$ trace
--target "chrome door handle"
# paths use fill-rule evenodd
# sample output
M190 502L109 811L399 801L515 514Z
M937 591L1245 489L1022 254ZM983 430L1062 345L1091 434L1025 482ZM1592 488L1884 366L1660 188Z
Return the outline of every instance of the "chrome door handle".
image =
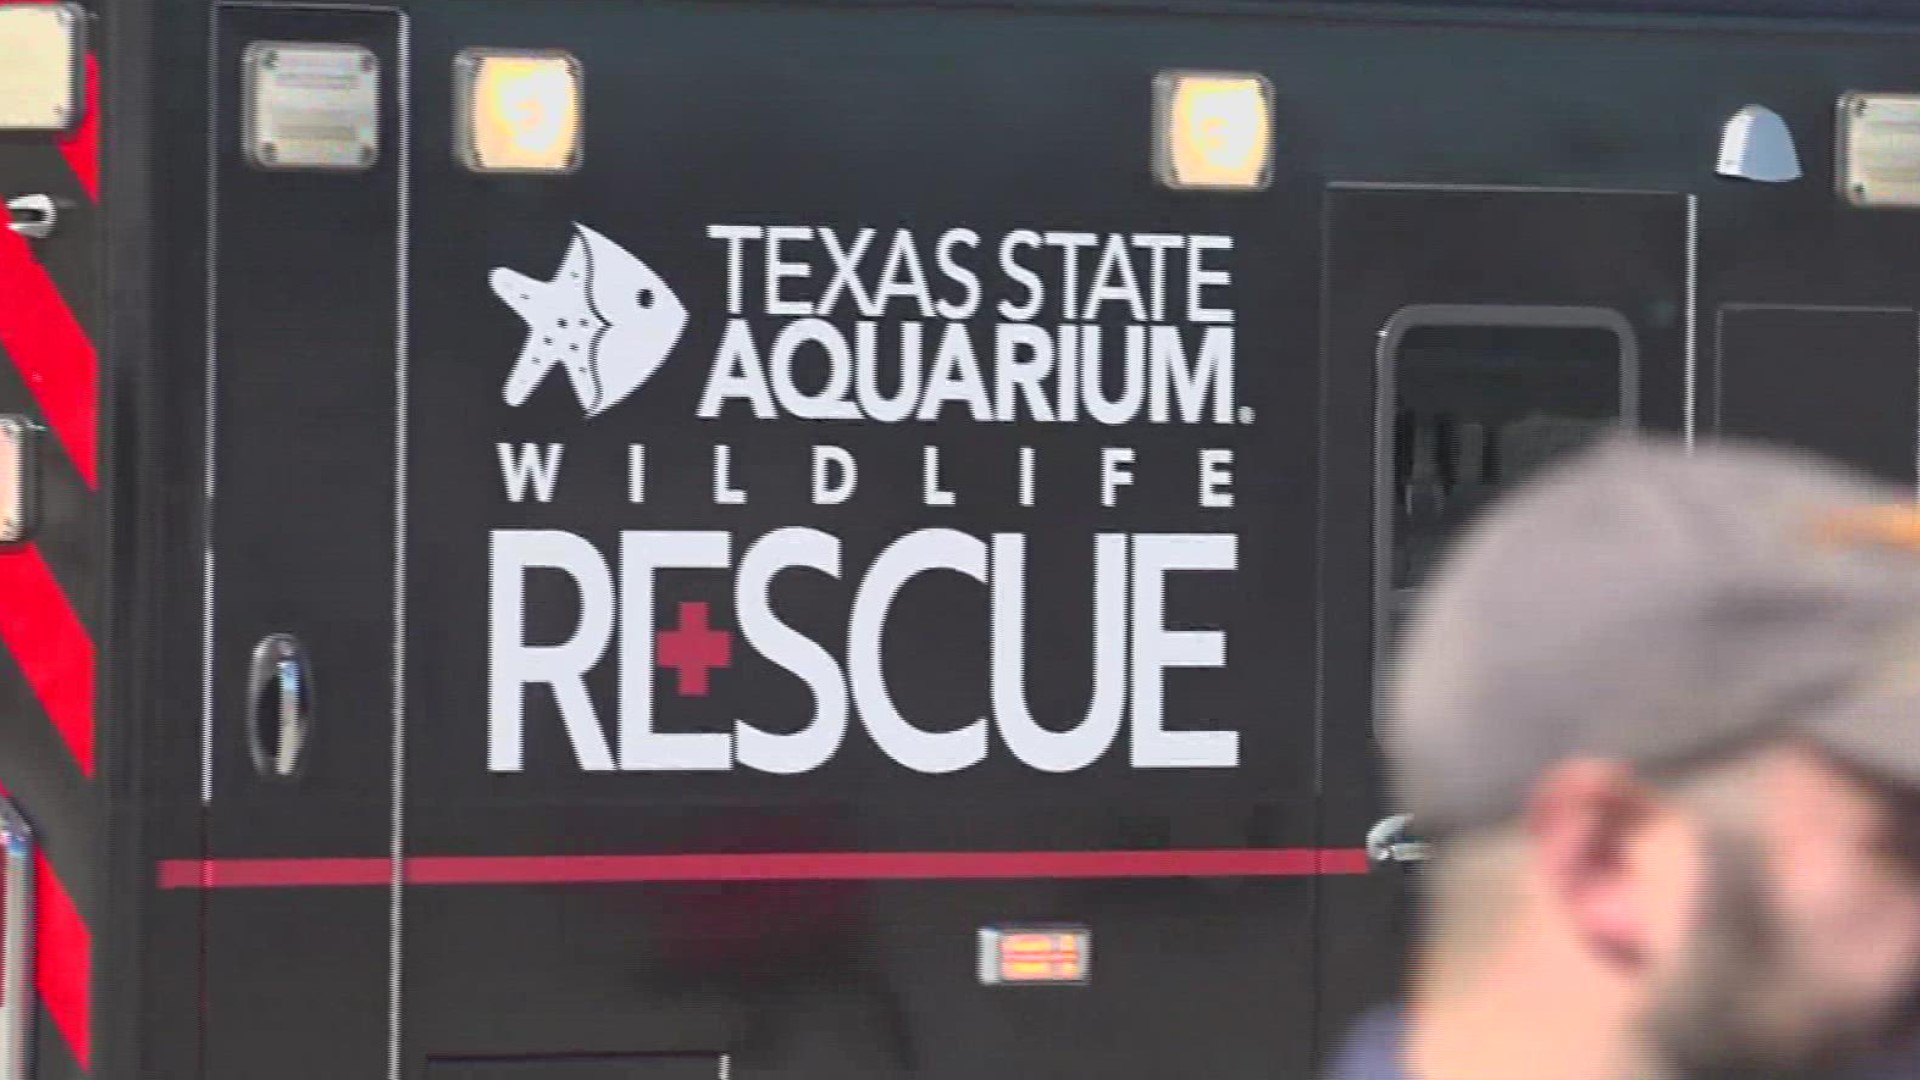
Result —
M44 194L32 194L7 199L10 231L32 240L45 240L51 237L58 224L58 206L53 198Z
M1412 837L1412 814L1396 814L1381 820L1369 830L1365 843L1365 849L1371 862L1378 865L1423 862L1431 857L1431 845Z
M299 775L304 749L311 735L313 723L313 695L311 666L303 645L291 634L268 635L255 649L249 690L248 739L252 761L259 775L276 780L293 780Z

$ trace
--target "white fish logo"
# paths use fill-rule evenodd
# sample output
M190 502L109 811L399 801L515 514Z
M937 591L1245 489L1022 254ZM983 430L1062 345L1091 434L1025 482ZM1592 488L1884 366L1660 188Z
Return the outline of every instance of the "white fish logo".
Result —
M527 323L529 336L502 392L508 405L520 406L554 366L563 366L586 417L598 416L631 395L658 370L679 340L687 321L687 310L663 279L638 258L604 236L576 223L575 236L552 280L542 282L501 266L489 276L493 291Z

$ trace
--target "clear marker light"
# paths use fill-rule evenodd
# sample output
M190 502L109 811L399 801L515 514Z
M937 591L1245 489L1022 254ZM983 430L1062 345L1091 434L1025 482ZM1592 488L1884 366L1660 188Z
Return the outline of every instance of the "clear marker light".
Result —
M583 95L582 70L577 60L564 52L473 49L462 53L456 62L457 104L457 145L463 164L475 172L566 173L577 169L581 159Z
M37 428L23 418L15 416L0 416L0 546L20 544L32 539L37 511Z
M1255 190L1267 187L1271 170L1272 116L1271 90L1265 79L1258 75L1192 72L1167 72L1156 78L1154 99L1155 171L1162 183L1175 189Z
M0 131L62 133L75 128L82 118L84 99L85 14L76 4L30 2L0 5L0 113Z

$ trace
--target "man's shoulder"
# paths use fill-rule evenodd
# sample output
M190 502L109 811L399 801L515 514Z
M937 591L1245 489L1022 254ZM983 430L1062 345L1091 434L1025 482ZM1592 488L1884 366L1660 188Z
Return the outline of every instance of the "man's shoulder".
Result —
M1363 1014L1350 1030L1336 1055L1332 1058L1323 1074L1323 1080L1405 1080L1400 1058L1403 1018L1398 1005L1389 1004L1374 1007Z

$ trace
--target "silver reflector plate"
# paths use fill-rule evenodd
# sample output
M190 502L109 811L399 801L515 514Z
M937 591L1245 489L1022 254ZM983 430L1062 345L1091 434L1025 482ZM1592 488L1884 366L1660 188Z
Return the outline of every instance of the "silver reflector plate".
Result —
M379 65L374 55L362 46L334 43L255 42L245 55L245 146L249 158L258 168L276 170L365 171L377 162L379 149Z
M0 108L0 131L60 133L78 125L83 109L83 69L85 16L75 4L34 2L0 5Z
M1920 207L1920 94L1849 94L1840 100L1837 174L1843 196L1856 207Z

